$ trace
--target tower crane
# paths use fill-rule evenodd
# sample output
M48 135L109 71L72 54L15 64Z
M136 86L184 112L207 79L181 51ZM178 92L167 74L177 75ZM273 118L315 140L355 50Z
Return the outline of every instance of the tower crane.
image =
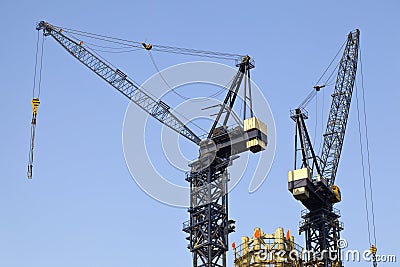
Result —
M227 189L228 177L227 168L238 154L248 151L255 153L265 150L267 143L267 126L255 117L252 110L250 79L250 69L254 68L254 60L247 56L241 56L237 61L238 70L236 74L206 139L202 140L186 125L179 119L165 102L155 99L147 92L126 75L123 71L113 66L94 53L82 42L73 39L64 34L63 29L42 20L35 29L43 32L44 36L50 36L75 58L110 85L154 118L193 143L199 146L199 157L190 164L191 170L186 174L186 179L190 184L190 206L188 210L190 214L190 220L183 224L183 231L189 234L189 249L193 254L193 267L225 267L228 248L228 234L235 230L234 221L228 219L228 194ZM248 84L248 96L245 85L244 103L250 110L249 118L244 117L243 127L240 125L230 129L227 124L240 88L242 83ZM217 55L227 58L230 54L203 51L199 50L201 55ZM142 43L144 49L149 50L158 48L154 45ZM169 52L173 47L159 46L159 51ZM181 49L183 54L193 54L195 50ZM36 126L37 105L34 111Z
M291 117L295 122L296 126L295 135L295 170L288 172L288 188L295 198L300 201L306 209L301 214L303 220L300 224L299 233L305 232L306 250L315 253L314 261L318 266L331 267L342 267L341 249L338 243L340 238L340 232L343 228L343 223L339 221L340 215L339 211L333 205L341 201L341 192L335 181L343 145L357 68L360 33L358 29L348 34L343 54L340 61L329 114L323 140L321 155L317 156L312 144L305 122L309 115L304 108L314 94L313 93L297 108L291 111ZM324 85L314 87L315 92L319 91ZM299 152L301 156L298 161Z

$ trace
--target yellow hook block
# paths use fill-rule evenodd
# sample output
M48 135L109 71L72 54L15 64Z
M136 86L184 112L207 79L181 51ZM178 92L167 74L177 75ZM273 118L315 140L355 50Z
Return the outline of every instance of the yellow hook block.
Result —
M39 98L33 98L32 101L32 108L33 114L35 114L36 116L38 108L40 104L40 102Z
M376 254L377 250L376 246L374 245L373 244L370 248L370 252L374 255Z

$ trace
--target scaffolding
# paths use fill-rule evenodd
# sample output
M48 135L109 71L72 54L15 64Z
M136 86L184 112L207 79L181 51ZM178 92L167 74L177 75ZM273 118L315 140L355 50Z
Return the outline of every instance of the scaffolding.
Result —
M283 227L279 227L273 234L266 234L259 228L254 229L253 237L243 236L241 240L241 244L237 247L235 242L232 245L234 252L234 266L237 267L303 267L303 249L294 242L294 237L290 235L290 231L288 231L285 238Z

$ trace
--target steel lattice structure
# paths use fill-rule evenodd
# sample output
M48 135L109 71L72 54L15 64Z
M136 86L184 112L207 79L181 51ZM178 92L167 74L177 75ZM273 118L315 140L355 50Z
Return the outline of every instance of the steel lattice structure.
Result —
M359 44L359 29L349 34L343 55L341 59L334 91L332 95L332 100L324 138L321 159L321 169L322 175L326 178L329 185L333 185L334 184L339 162L343 144L348 117L357 69Z
M343 145L357 69L359 42L359 29L349 33L341 60L340 60L336 82L326 128L324 135L321 158L316 156L305 123L308 115L300 106L290 116L296 123L295 148L295 170L289 173L289 189L296 199L300 200L306 208L302 213L302 220L300 224L299 233L305 232L306 244L306 250L314 252L314 258L312 262L324 267L341 267L342 263L340 247L338 245L343 224L339 221L340 215L339 211L333 208L334 204L341 201L340 189L334 184ZM297 164L297 154L301 150L302 161L299 170ZM314 87L317 91L326 85Z
M193 254L193 267L221 267L226 266L226 251L228 251L228 235L229 231L228 208L228 197L227 188L228 178L227 167L229 164L229 159L216 159L210 166L199 171L191 171L188 175L186 180L190 183L191 204L189 210L190 216L190 220L184 224L184 231L189 234L189 245L188 247Z
M243 56L237 63L238 70L228 91L226 97L206 139L202 140L172 113L169 106L161 100L156 100L119 69L113 66L95 53L81 41L76 41L64 34L62 29L41 20L35 29L43 31L43 35L52 37L75 58L151 116L194 143L200 146L200 154L197 161L191 165L191 170L186 179L190 184L191 195L190 199L191 205L189 209L190 220L184 224L184 231L190 234L188 238L190 250L193 254L193 266L226 267L226 253L228 249L228 234L234 230L234 220L228 220L228 199L227 186L228 180L227 168L232 160L232 156L249 150L256 153L265 149L267 142L266 125L253 116L250 83L250 69L254 68L254 61L248 56ZM246 126L240 126L230 129L226 126L237 96L241 84L244 77L248 83L248 97L245 90L244 103L250 107L250 113L252 117L244 121ZM237 55L198 50L197 52L202 55L233 56ZM192 54L197 51L179 48L183 54L188 53ZM144 44L145 49L149 50L153 46ZM224 121L220 121L224 114Z
M85 48L82 44L75 41L64 35L61 29L54 26L46 22L42 21L37 25L37 30L43 30L44 34L51 36L73 56L126 97L136 104L146 112L159 121L186 138L197 144L202 140L174 115L170 111L170 107L164 102L155 100L138 85L134 82L124 73Z

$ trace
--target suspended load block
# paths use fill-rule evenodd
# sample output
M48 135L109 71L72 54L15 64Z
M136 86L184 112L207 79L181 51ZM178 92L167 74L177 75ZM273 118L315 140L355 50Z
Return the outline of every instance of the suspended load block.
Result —
M298 200L309 199L310 195L308 187L311 182L312 184L311 174L309 169L307 168L304 168L295 170L288 172L288 187L289 189L292 193L294 197Z
M244 131L248 133L249 134L253 132L257 134L252 138L247 141L246 144L247 149L248 149L254 153L256 153L265 150L266 145L267 141L267 128L266 124L262 122L262 121L255 117L251 117L251 118L244 120Z

